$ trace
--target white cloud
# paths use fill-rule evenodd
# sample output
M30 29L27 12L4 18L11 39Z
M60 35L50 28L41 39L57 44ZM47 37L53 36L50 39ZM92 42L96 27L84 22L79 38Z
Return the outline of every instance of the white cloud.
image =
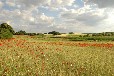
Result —
M114 30L114 28L110 28L113 26L114 22L113 19L114 21L114 10L112 9L105 9L107 8L101 9L97 8L97 7L93 9L93 7L92 7L88 5L84 7L79 9L71 9L67 11L62 12L60 17L61 17L64 23L64 26L65 24L67 28L72 29L72 31L87 32L100 32ZM95 30L96 29L98 30Z
M79 7L78 5L74 4L75 0L7 0L3 0L1 1L0 2L0 23L5 22L9 23L15 30L20 30L20 29L24 30L28 32L47 32L55 30L62 32L72 32L70 31L77 32L96 32L105 31L114 30L113 26L114 22L114 12L113 8L109 8L114 6L112 4L114 1L110 0L112 2L110 2L106 0L84 0L85 4L84 7ZM111 28L109 28L110 26ZM77 1L78 3L78 0ZM96 29L98 30L95 30Z
M0 10L2 8L3 4L0 0Z
M0 19L3 19L1 20L0 21L1 22L7 22L13 26L13 28L16 28L16 30L23 29L25 29L25 31L32 27L33 29L30 31L34 30L34 27L35 29L38 25L38 27L41 26L39 27L44 26L48 27L48 25L51 25L53 21L54 18L53 17L49 17L43 14L38 14L35 16L34 17L30 11L24 11L26 10L21 11L17 9L13 11L3 10L0 12ZM26 27L26 29L24 28L22 27Z
M74 2L76 0L48 0L47 5L51 7L56 7L67 6L71 6Z
M38 6L46 3L48 1L42 0L17 0L16 3L24 6L29 8L34 6Z
M76 0L18 0L15 2L19 8L21 4L21 7L23 7L23 9L29 9L34 7L35 8L39 7L40 6L48 6L50 8L54 8L52 9L66 6L71 6L74 2ZM11 3L10 2L10 4L11 4Z
M7 1L6 4L13 7L15 6L15 3L13 2Z
M106 18L107 15L105 14L104 9L102 9L92 10L85 7L83 8L81 8L77 10L73 9L70 10L66 12L63 12L61 15L62 18L68 19L72 19L80 21L87 23L95 22L93 23L100 21L101 21Z

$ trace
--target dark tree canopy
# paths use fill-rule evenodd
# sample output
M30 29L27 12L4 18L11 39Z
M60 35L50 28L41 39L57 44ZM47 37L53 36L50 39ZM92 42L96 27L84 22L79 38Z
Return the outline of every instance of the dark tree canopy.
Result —
M75 34L73 32L69 32L69 34Z
M2 23L0 26L0 38L4 39L5 38L12 38L14 33L15 33L12 27L6 23Z
M7 29L1 29L0 27L0 37L1 39L8 38L12 38L13 34Z
M60 33L55 31L51 31L53 32L49 32L48 34L59 35L60 35Z
M25 31L21 30L17 32L16 31L15 35L26 35L27 33Z
M0 28L8 29L12 34L15 34L15 32L11 26L6 23L2 23L0 26Z

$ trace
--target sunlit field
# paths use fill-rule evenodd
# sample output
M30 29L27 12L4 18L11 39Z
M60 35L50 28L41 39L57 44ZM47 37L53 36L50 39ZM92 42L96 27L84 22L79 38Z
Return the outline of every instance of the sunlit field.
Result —
M31 36L14 36L14 38L10 39L1 39L0 42L0 76L114 76L114 42L94 42L96 41L91 42L87 42L81 41L82 42L76 41L70 41L59 39L50 40L45 38L45 39L38 38Z

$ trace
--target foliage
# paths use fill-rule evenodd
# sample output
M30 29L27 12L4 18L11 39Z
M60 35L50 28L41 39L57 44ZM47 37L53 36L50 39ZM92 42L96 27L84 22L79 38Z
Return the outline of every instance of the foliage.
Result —
M49 33L45 33L43 34L47 34Z
M83 36L75 37L76 36L72 37L67 37L69 40L74 41L114 41L114 36L109 36L111 37L107 36L88 36L84 35L86 36L81 37Z
M35 33L27 33L27 35L32 36L38 35Z
M0 28L0 37L1 39L12 38L13 35L8 29Z
M0 37L1 39L12 38L14 33L15 33L15 32L11 26L6 23L2 23L0 26Z
M73 32L69 32L69 34L75 34Z
M0 28L8 29L12 34L15 34L15 32L11 26L6 23L2 23L0 26Z
M17 32L16 31L15 35L26 35L26 32L22 30L21 30Z
M101 33L86 33L88 34L92 34L92 36L114 36L114 32L103 32Z
M49 32L48 34L59 35L60 35L60 33L56 31L51 31L53 32Z

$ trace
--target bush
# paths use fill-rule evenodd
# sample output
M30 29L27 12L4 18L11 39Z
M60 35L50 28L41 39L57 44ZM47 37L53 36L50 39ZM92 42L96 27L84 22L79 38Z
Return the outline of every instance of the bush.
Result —
M5 29L1 28L0 31L0 38L3 39L12 38L13 36L13 34L7 29Z
M21 30L17 32L16 31L15 35L26 35L26 32L22 30Z
M12 27L6 23L2 23L0 26L0 38L3 39L12 38L14 33L15 33Z
M69 34L75 34L73 32L69 32Z
M54 31L50 32L48 34L58 35L62 35L58 32Z
M2 23L0 26L0 28L8 29L12 34L15 34L15 32L11 26L6 23Z

